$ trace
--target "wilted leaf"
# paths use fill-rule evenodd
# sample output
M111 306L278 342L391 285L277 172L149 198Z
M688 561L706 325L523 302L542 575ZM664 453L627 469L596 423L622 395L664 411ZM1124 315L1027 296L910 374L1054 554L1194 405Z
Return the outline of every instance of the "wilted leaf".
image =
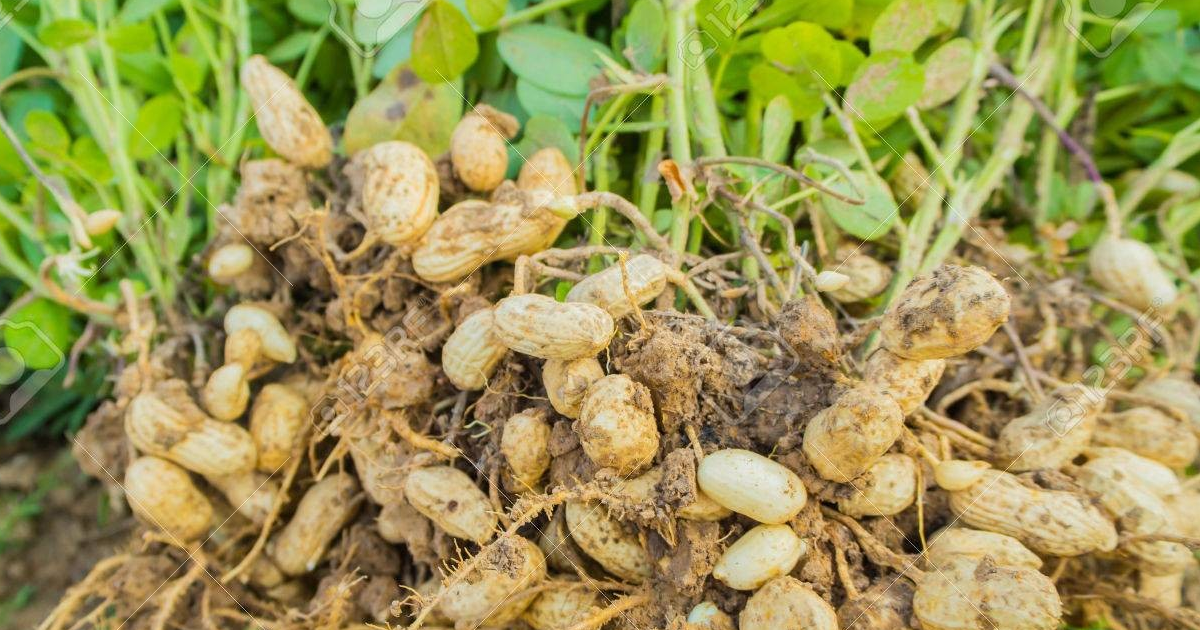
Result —
M607 53L607 49L599 43L567 30L543 24L525 24L504 32L499 36L498 45L500 55L517 76L546 90L564 94L583 96L592 88L591 81L600 74L603 66L598 55Z
M829 196L822 197L822 203L833 222L842 230L862 240L878 240L889 233L897 218L897 206L886 184L859 171L851 171L851 175L864 200L863 205L853 205ZM857 198L860 194L846 181L840 180L829 187L847 196Z
M947 42L934 51L926 61L924 70L925 74L925 81L922 95L917 104L919 108L926 109L936 107L954 98L970 78L974 57L974 47L967 38L957 38Z
M382 141L401 140L415 144L431 156L437 156L448 150L450 136L462 113L463 102L459 94L460 82L431 84L421 81L409 67L402 65L396 68L376 86L372 92L355 104L347 116L343 138L346 151L351 154Z
M919 99L924 88L924 73L922 67L914 61L910 55L895 51L870 55L860 66L846 92L847 109L851 115L871 123L887 120L900 114Z
M64 49L90 40L95 35L95 29L92 23L77 19L69 19L65 18L53 21L42 26L38 31L38 38L49 47L57 49Z
M822 26L808 22L796 22L787 26L768 31L761 40L761 49L765 58L778 64L795 70L799 76L823 90L830 90L838 83L841 76L841 55L837 48L835 39Z
M130 151L136 159L149 159L167 151L182 129L182 105L174 95L164 95L152 98L144 103L138 112L134 124L135 130L130 136Z
M460 76L475 61L479 51L475 33L466 19L455 7L444 0L437 0L428 8L418 24L414 36L411 65L414 72L426 82L447 82Z
M659 0L637 0L625 19L625 28L626 54L639 69L649 72L657 70L664 58L666 27L665 13Z
M890 50L912 53L938 29L936 6L928 0L895 0L883 10L874 23L870 35L870 50L872 54Z

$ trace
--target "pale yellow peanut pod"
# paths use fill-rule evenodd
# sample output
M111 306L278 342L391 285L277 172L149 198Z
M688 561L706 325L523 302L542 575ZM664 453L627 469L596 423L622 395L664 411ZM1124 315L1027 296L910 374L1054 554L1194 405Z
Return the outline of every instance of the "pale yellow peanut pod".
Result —
M820 293L830 293L835 292L845 287L850 281L850 276L839 272L826 270L819 273L813 280L814 286Z
M640 584L651 576L652 568L650 561L637 536L624 528L621 523L611 516L603 505L577 502L568 502L565 507L566 526L572 541L585 553L613 575L631 584Z
M127 500L134 514L148 524L162 530L183 543L201 538L213 526L214 514L212 504L195 485L186 470L166 460L151 456L143 456L135 460L127 467L123 484Z
M87 214L84 218L84 226L86 233L90 236L100 236L109 232L116 226L123 214L119 211L114 209L102 209Z
M1084 451L1088 459L1098 461L1093 467L1103 466L1115 471L1120 471L1129 478L1160 497L1166 499L1182 492L1182 486L1174 471L1161 463L1130 451L1124 448L1112 447L1090 447Z
M1178 292L1172 279L1159 263L1154 251L1145 243L1132 239L1104 236L1091 247L1088 260L1091 274L1094 281L1119 300L1137 309L1164 308L1176 300Z
M1162 575L1157 575L1145 572L1139 572L1139 578L1138 595L1155 601L1169 608L1179 608L1183 603L1183 591L1185 571L1178 572Z
M250 390L246 367L240 363L229 363L213 371L201 392L201 401L205 409L215 420L231 421L240 417L245 411L249 402Z
M204 477L211 485L221 492L235 509L253 523L260 524L265 521L273 506L279 491L279 483L262 473L252 471L225 476L209 475Z
M951 527L940 530L929 539L924 559L926 566L932 569L947 566L953 559L965 557L978 561L988 556L997 566L1015 568L1021 567L1039 571L1043 563L1042 559L1027 548L1016 538L1003 534L963 527Z
M574 423L574 429L587 456L600 467L613 469L624 478L649 467L659 446L659 435L650 392L645 386L621 374L612 374L596 380L587 390L578 420Z
M1096 427L1097 417L1104 405L1105 395L1100 390L1079 385L1059 388L1050 393L1027 414L1013 419L1002 429L993 449L997 466L1015 472L1043 469L1057 469L1069 463L1080 454L1091 441Z
M871 354L866 362L864 370L864 381L873 385L895 400L904 416L908 416L921 406L939 382L944 372L945 366L945 359L913 360L906 359L881 348Z
M359 484L349 473L334 473L317 482L307 490L300 500L290 521L272 539L269 555L284 574L295 576L312 571L323 557L330 543L355 514L360 503Z
M1117 527L1126 535L1177 535L1181 532L1175 524L1174 514L1164 500L1132 478L1118 465L1107 462L1102 457L1087 461L1074 476L1082 486L1097 496L1102 506L1117 519ZM1180 543L1168 541L1133 541L1122 544L1122 549L1137 558L1140 571L1144 573L1163 575L1182 572L1194 559L1189 549Z
M613 318L604 310L591 304L558 302L549 296L537 294L507 296L496 304L494 321L496 336L506 347L517 352L545 359L561 359L565 360L592 357L607 347L615 332Z
M823 410L811 419L805 429L802 449L809 462L822 478L832 481L847 482L863 473L891 447L899 437L903 427L903 414L895 401L872 385L863 383L844 391L831 406Z
M374 145L356 155L354 159L362 169L361 199L369 233L391 246L406 247L416 243L432 225L438 215L439 181L437 171L428 156L418 146L402 141L385 141Z
M731 617L710 601L703 601L692 608L689 612L686 621L689 626L687 630L735 630L736 627Z
M706 495L718 504L762 523L771 524L785 523L801 511L807 500L807 490L799 477L789 469L755 452L739 449L724 449L705 456L697 468L697 484Z
M664 473L660 467L654 467L639 476L629 479L618 486L614 491L634 502L644 504L658 502L658 485L662 479ZM718 521L730 515L732 511L717 503L697 488L695 500L676 509L675 516L681 519L699 521Z
M1100 415L1092 440L1094 444L1124 448L1134 453L1159 462L1173 469L1184 469L1196 459L1198 448L1197 437L1191 426L1151 407L1135 407L1122 412Z
M895 453L886 454L870 466L864 474L850 483L853 492L847 497L838 499L839 510L845 514L855 517L870 516L890 516L898 514L910 506L916 498L917 484L917 463L907 455Z
M996 566L989 557L981 560L963 557L954 559L938 570L929 572L919 584L913 598L913 611L924 630L1055 630L1061 624L1062 606L1053 581L1039 572L1030 568Z
M538 190L549 192L560 197L573 196L578 193L572 166L561 150L556 147L546 147L529 156L520 169L517 184L520 189L529 191Z
M209 277L218 284L230 284L239 276L249 270L253 265L257 254L251 246L245 243L232 243L223 246L214 251L208 261L207 270Z
M500 449L517 483L518 492L532 491L538 486L541 478L550 465L551 458L548 448L551 431L550 426L546 419L544 410L526 410L512 416L504 423Z
M547 396L555 410L562 415L573 419L578 418L587 388L596 381L605 376L603 368L598 360L593 357L570 360L548 359L543 366L542 377Z
M412 255L413 269L422 279L432 282L451 282L460 280L473 273L487 263L503 260L513 260L522 255L530 255L548 248L560 234L567 221L544 209L525 207L503 203L491 203L478 200L467 200L455 204L436 219Z
M267 61L262 55L254 55L248 59L241 69L241 83L247 94L261 135L268 145L281 156L299 166L312 169L324 167L332 158L332 137L320 117L290 77Z
M985 343L1009 316L1010 298L1002 286L989 272L979 267L964 267L946 264L912 281L884 315L880 328L883 347L902 357L915 360L946 358L967 353Z
M494 324L494 307L488 307L474 312L462 320L447 339L442 349L442 368L448 379L459 389L470 391L484 388L501 360L507 354L508 349L497 336Z
M589 617L594 611L599 609L600 601L597 591L585 584L556 586L541 592L532 602L522 615L522 619L535 630L565 630Z
M365 492L371 501L379 505L388 505L405 501L404 485L405 475L404 465L409 461L411 455L403 446L375 435L366 435L359 437L349 437L350 453L358 478Z
M404 485L405 498L411 505L450 535L483 544L493 536L498 520L487 497L467 474L451 466L432 466L416 469L409 473Z
M263 555L259 555L251 565L248 572L248 578L250 583L264 589L269 589L280 586L287 580L287 576L283 574L271 559Z
M935 480L938 486L949 491L956 491L965 490L969 488L985 476L992 467L987 462L974 460L970 461L962 460L944 460L935 466Z
M602 271L589 275L571 288L566 297L566 302L580 302L594 305L606 310L615 320L656 299L666 289L668 267L652 255L642 254L629 259L623 266L618 261Z
M1189 537L1200 538L1200 489L1189 488L1180 492L1163 498L1172 514L1173 522L1182 534Z
M232 336L243 330L251 330L257 333L262 343L261 349L262 355L271 360L283 363L291 363L295 361L297 354L295 343L282 324L271 312L259 306L243 303L230 308L224 319L224 327L227 335Z
M841 262L827 269L848 276L848 282L841 288L830 292L831 297L841 303L855 303L875 297L884 291L891 281L893 273L890 267L861 252L854 252L858 248L842 246L838 249L837 257Z
M770 580L790 573L807 551L807 545L792 529L788 524L778 525L760 525L751 529L728 547L714 566L712 576L735 590L755 590Z
M528 593L529 589L545 579L546 575L544 555L535 544L519 536L505 536L483 549L481 561L461 579L448 586L438 608L458 627L500 626L518 619L538 593Z
M202 475L226 475L249 472L257 462L253 440L247 431L238 425L185 414L166 403L154 393L144 391L132 400L126 412L125 423L126 434L137 449L145 453L166 459Z
M1027 485L1014 475L996 470L978 470L978 479L967 488L950 492L950 508L965 525L1015 537L1032 550L1041 554L1059 556L1074 556L1097 551L1111 551L1117 545L1117 534L1113 522L1086 497L1072 492L1040 489Z
M546 557L548 566L558 571L569 573L575 573L576 562L569 557L568 552L581 553L571 538L565 526L565 508L561 508L542 530L537 541L539 548Z
M296 439L308 419L309 405L305 397L288 385L273 383L264 386L256 397L250 413L249 430L258 451L258 469L269 474L276 472L290 459Z
M1189 419L1194 430L1200 431L1200 386L1193 381L1188 373L1165 376L1157 379L1141 381L1134 389L1135 393L1157 400L1181 410Z
M504 179L508 166L508 140L514 136L519 128L517 120L512 116L486 105L478 105L464 115L453 130L450 141L450 159L456 177L471 190L478 192L487 192L496 188Z
M807 630L839 630L836 612L821 596L797 579L787 576L782 576L769 581L749 598L739 617L739 630L779 630L785 628L793 628Z

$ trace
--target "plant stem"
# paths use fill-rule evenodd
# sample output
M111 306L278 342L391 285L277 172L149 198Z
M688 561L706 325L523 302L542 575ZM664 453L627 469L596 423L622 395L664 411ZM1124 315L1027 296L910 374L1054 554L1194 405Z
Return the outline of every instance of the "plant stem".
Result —
M668 21L667 51L679 51L679 54L667 54L668 75L670 80L668 110L669 134L671 158L683 166L691 165L692 157L688 125L688 115L686 93L686 74L687 66L683 57L687 50L680 46L686 33L687 9L691 4L683 0L665 0ZM686 192L673 202L673 213L669 236L673 252L682 253L686 247L693 200Z
M594 184L597 191L610 191L611 185L609 169L609 155L612 143L612 136L608 136L602 140L592 163ZM609 212L608 207L597 207L591 212L590 229L588 243L592 246L607 245L606 235ZM595 273L603 269L604 265L601 256L594 256L588 263L588 273Z
M644 138L643 149L639 174L636 183L638 187L638 206L643 215L652 221L654 214L657 209L657 199L661 188L660 179L656 173L652 176L651 174L657 163L661 159L666 135L665 126L659 126L650 131ZM650 123L665 123L666 114L665 100L661 94L652 96L650 107Z
M522 23L531 21L549 12L568 7L584 0L547 0L503 17L493 27L481 29L478 32L489 32L493 30L501 30Z

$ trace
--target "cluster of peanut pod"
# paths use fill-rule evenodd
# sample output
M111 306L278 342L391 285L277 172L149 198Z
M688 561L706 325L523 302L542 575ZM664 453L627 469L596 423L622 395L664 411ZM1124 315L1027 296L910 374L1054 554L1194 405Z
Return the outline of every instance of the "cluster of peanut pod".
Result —
M1144 383L1139 391L1188 413L1184 420L1147 405L1107 414L1104 393L1084 386L1056 389L1002 429L987 461L915 456L901 446L909 419L938 385L948 361L982 347L1009 318L1010 298L1002 284L980 267L945 265L912 281L879 321L878 345L860 373L839 383L831 404L806 421L799 443L804 462L822 481L846 487L827 509L852 519L892 517L917 508L927 478L948 494L953 523L931 536L912 572L895 578L912 582L906 609L925 630L1051 630L1060 627L1064 608L1054 582L1042 569L1047 561L1090 554L1126 558L1139 574L1141 595L1178 607L1185 572L1196 562L1188 548L1169 539L1198 534L1200 497L1180 484L1179 472L1196 458L1200 387L1173 376ZM221 523L200 477L251 522L265 523L274 510L286 515L247 577L267 594L318 568L330 546L367 501L376 505L378 534L389 543L404 545L415 517L459 541L473 559L444 581L408 585L428 603L414 620L426 627L580 630L623 621L604 612L617 606L586 579L621 585L626 594L652 588L665 568L652 562L645 537L597 499L572 497L560 509L561 523L528 536L513 532L467 464L451 455L401 469L372 458L369 437L349 452L352 465L330 471L290 504L280 492L279 472L298 454L323 384L293 375L262 386L255 379L297 359L297 341L270 307L246 301L226 313L224 365L212 372L195 402L180 381L166 381L139 393L126 408L125 431L139 454L124 473L128 502L139 518L183 542L203 541ZM546 405L533 402L498 426L505 484L521 497L555 493L545 480L554 458L553 430L565 420L588 461L614 481L609 491L635 504L665 505L675 519L737 525L704 579L748 595L738 610L712 600L696 601L679 626L698 630L868 627L870 603L854 598L838 608L794 574L811 547L801 514L812 492L798 472L764 452L694 443L695 492L683 500L665 498L662 413L649 386L613 369L604 358L621 325L665 292L678 273L662 253L640 253L576 282L563 299L519 291L461 316L440 349L440 375L461 392L480 392L513 353L538 360ZM437 169L421 149L401 141L380 142L352 158L362 180L355 192L370 242L405 252L416 275L428 283L456 283L489 263L529 257L553 245L570 216L576 180L561 151L547 148L529 157L514 185L503 182L515 120L483 107L463 118L450 145L455 178L475 193L494 193L492 200L464 200L439 213ZM299 168L321 168L331 160L332 140L316 113L283 73L256 56L242 72L264 138L275 152ZM848 303L879 294L891 278L886 266L847 249L837 272L822 278L828 297ZM253 264L254 252L230 243L211 254L208 270L215 282L231 283ZM1072 487L1039 487L1017 473L1048 470L1066 473ZM1135 283L1144 303L1174 297L1161 286ZM599 567L590 576L561 552L569 544ZM392 609L373 622L398 621ZM432 358L414 349L414 363Z

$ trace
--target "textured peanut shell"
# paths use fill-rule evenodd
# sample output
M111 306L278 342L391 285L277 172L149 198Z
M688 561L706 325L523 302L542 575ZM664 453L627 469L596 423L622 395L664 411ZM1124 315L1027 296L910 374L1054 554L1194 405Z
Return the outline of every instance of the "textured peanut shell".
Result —
M1122 474L1163 499L1178 494L1183 490L1180 481L1173 470L1158 462L1123 448L1113 447L1090 447L1084 451L1089 460L1094 461L1093 467L1105 467Z
M917 483L917 464L910 456L894 453L885 455L871 465L863 475L850 483L852 491L848 497L838 499L839 510L845 514L855 517L870 516L890 516L900 513L912 504L916 497Z
M1135 407L1119 413L1100 415L1093 438L1093 444L1120 447L1161 463L1173 469L1183 469L1195 460L1198 448L1197 438L1191 426L1150 407Z
M740 449L723 449L705 456L697 468L697 482L700 489L715 502L733 511L751 518L761 523L772 524L783 524L800 512L807 500L807 490L799 477L792 471L780 464L754 452Z
M1183 604L1183 591L1185 572L1180 571L1164 575L1156 575L1144 572L1139 572L1139 577L1138 595L1151 599L1166 607L1177 608Z
M537 594L526 592L546 577L544 556L535 544L518 536L508 536L498 540L484 549L484 557L478 566L466 574L465 578L448 587L439 606L442 612L459 627L501 626L518 618Z
M579 417L573 427L587 456L600 467L611 468L624 478L650 466L659 446L658 428L653 413L653 403L648 388L624 375L614 374L598 379L587 389Z
M866 363L864 371L864 381L875 386L895 400L904 416L908 416L921 406L939 382L944 372L946 362L942 359L916 360L905 359L881 348L871 354Z
M659 296L666 289L667 269L666 265L653 256L642 254L629 259L623 266L618 262L599 272L590 275L571 288L566 297L566 302L581 302L598 306L608 312L615 320L633 312L635 308L647 304Z
M1137 240L1105 236L1092 246L1088 260L1092 278L1102 287L1121 301L1137 309L1163 308L1175 301L1178 292L1173 281L1159 263L1154 251L1146 244Z
M497 523L497 518L487 497L467 474L451 466L433 466L415 469L409 474L404 485L405 496L411 505L450 535L480 543L486 542L492 537Z
M151 456L142 456L133 461L126 470L124 484L126 498L135 515L145 522L162 530L182 542L195 540L206 534L213 523L213 508L208 499L198 490L186 470L166 460Z
M807 551L807 545L787 524L781 525L759 525L749 530L725 550L714 566L712 576L735 590L755 590L773 578L789 574Z
M872 385L860 384L843 392L831 406L821 411L810 420L805 430L802 449L809 462L823 479L839 482L846 482L862 474L889 449L899 436L903 426L903 414L895 401Z
M1185 413L1195 430L1200 431L1200 387L1186 374L1176 374L1152 380L1146 380L1139 383L1134 389L1135 393L1155 399L1179 409Z
M253 523L260 524L265 521L275 502L279 489L279 483L262 473L252 472L223 476L207 476L206 480L223 494L231 505L241 514Z
M475 312L461 321L446 341L442 349L442 368L448 379L459 389L469 391L483 389L494 372L500 361L508 351L496 335L494 324L494 309L489 307Z
M1041 554L1060 556L1074 556L1097 551L1111 551L1117 544L1116 529L1108 517L1085 497L1071 492L1039 489L1026 485L1014 475L996 470L980 471L979 479L965 490L950 492L950 508L966 525L1015 537L1032 550Z
M613 318L601 308L590 304L558 302L550 297L538 294L508 296L497 303L494 322L497 339L511 350L540 358L569 360L594 356L607 346L615 332Z
M125 423L126 434L137 449L145 453L166 459L201 475L227 475L248 472L254 467L256 460L254 443L248 432L240 426L190 414L186 415L166 403L154 393L144 391L132 400L126 412Z
M489 262L514 259L521 255L530 255L550 247L567 222L547 210L500 203L494 204L478 200L465 200L454 205L436 219L412 255L413 268L421 278L431 282L448 282L461 280Z
M839 248L838 253L841 262L827 269L849 276L848 282L840 289L830 292L831 297L841 303L852 303L865 300L880 294L886 289L892 278L892 271L889 267L862 253L853 253L855 248Z
M355 466L355 470L365 492L372 502L382 506L405 501L404 487L405 471L403 467L409 460L411 455L405 443L394 443L380 436L369 435L349 437L349 451Z
M508 150L506 141L515 129L517 122L510 116L486 106L479 106L487 111L472 111L463 116L453 131L450 142L450 157L454 172L460 181L473 191L486 192L493 190L503 181L508 167Z
M546 191L558 196L572 196L577 194L577 190L572 166L559 148L547 147L539 150L528 158L519 171L517 185L520 189L530 191Z
M915 360L946 358L967 353L986 342L1009 315L1010 298L998 281L981 267L963 267L947 264L913 280L883 317L880 330L883 347L902 357Z
M543 366L542 377L547 396L555 410L562 415L573 419L578 418L587 388L597 380L605 376L604 371L598 360L593 357L571 360L548 359Z
M837 613L821 596L797 579L787 576L772 579L749 598L739 618L739 630L780 630L786 628L809 630L838 630Z
M289 76L271 64L262 55L253 55L241 68L241 83L248 96L260 134L269 146L278 154L296 165L311 169L321 168L330 162L332 155L332 137L320 117Z
M308 401L298 392L287 385L271 383L261 389L255 399L250 414L249 429L258 453L257 469L270 474L276 472L290 459L295 440L306 422L309 409Z
M629 583L639 584L650 577L652 570L650 562L636 535L623 528L620 522L611 517L603 505L574 502L567 502L565 509L566 526L572 541L585 553L610 573Z
M295 343L279 321L270 311L252 304L239 304L230 308L224 319L224 327L227 335L233 336L242 330L252 330L258 334L262 343L261 351L264 356L274 361L288 363L295 361L297 353Z
M1059 625L1062 612L1061 602L1053 582L1048 577L1032 569L997 566L988 559L980 561L968 558L958 558L939 570L927 573L915 592L913 602L914 613L924 630L1055 630Z
M1104 392L1083 386L1070 386L1054 390L1027 414L1013 419L1003 428L994 446L994 456L997 466L1015 472L1043 469L1058 469L1077 457L1091 441L1104 400Z
M244 412L249 402L250 390L246 367L240 363L229 363L213 371L201 392L201 400L206 411L216 420L231 421L240 417Z
M527 410L511 416L504 424L500 448L520 491L533 491L538 485L540 479L550 465L551 458L548 449L551 429L543 410Z
M934 568L949 566L950 562L957 558L969 558L977 561L989 556L997 566L1015 568L1021 567L1036 570L1041 568L1043 561L1016 538L1003 534L963 527L950 527L939 531L930 538L924 558L927 567Z
M616 492L634 502L641 504L657 504L659 500L658 487L663 475L661 468L655 467L636 477L627 480L617 486ZM697 488L695 500L676 509L675 516L682 519L700 521L718 521L730 515L732 511L717 503Z
M544 591L536 597L525 611L521 618L535 630L564 630L589 617L600 602L597 591L584 584L557 586Z
M354 515L360 503L358 499L359 483L348 473L333 473L311 486L300 500L290 521L272 539L271 556L281 571L290 576L300 575L313 570L323 557L329 544Z
M435 167L426 154L417 146L403 141L386 141L374 145L354 157L361 164L363 175L361 193L362 204L370 232L389 245L401 247L414 243L430 228L436 218L439 195L439 181Z

